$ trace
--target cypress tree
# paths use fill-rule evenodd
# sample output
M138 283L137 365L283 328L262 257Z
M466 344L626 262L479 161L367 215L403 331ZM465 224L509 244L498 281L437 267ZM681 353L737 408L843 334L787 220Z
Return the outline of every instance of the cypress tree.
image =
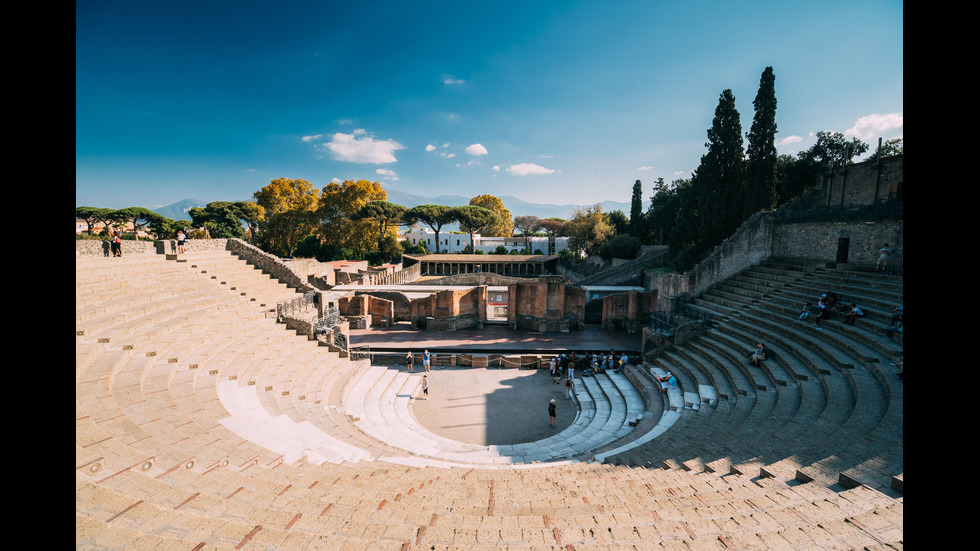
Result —
M640 179L636 181L633 187L630 219L629 234L633 237L639 238L643 233L642 198L642 187Z
M775 121L776 103L774 84L775 78L771 67L767 67L762 74L759 89L754 102L755 114L750 131L747 135L747 155L745 207L744 218L747 218L756 212L775 208L777 201L777 153L774 141L778 129Z
M702 251L706 251L731 235L741 222L744 209L744 156L740 118L735 105L735 99L730 89L722 91L711 127L708 131L708 152L702 157L701 162L692 179L698 199L698 222L699 246Z

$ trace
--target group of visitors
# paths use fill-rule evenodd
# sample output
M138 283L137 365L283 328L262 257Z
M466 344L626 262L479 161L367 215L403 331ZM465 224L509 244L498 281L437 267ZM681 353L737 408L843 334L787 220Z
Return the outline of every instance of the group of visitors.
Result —
M574 351L568 354L561 354L551 359L549 366L552 379L557 385L563 377L574 379L576 368L580 369L579 375L589 375L595 373L603 373L609 370L617 373L629 363L629 356L623 352L617 359L616 352L613 348L608 354L586 352L580 356Z
M854 325L857 320L865 315L862 309L855 303L846 303L846 299L840 299L833 291L828 291L820 296L815 307L811 302L806 302L803 306L797 320L805 321L809 320L812 316L814 320L814 326L819 330L823 330L820 326L821 320L826 320L830 319L832 313L842 314L844 324Z
M422 359L423 367L425 372L429 372L431 364L431 354L426 348L423 352ZM406 361L406 366L409 373L413 373L414 369L414 356L412 351L408 351L405 359Z

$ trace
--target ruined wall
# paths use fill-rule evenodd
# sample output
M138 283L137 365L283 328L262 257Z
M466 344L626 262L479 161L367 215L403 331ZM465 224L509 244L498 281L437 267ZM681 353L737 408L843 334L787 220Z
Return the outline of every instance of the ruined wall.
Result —
M584 330L586 290L564 284L561 277L549 277L545 276L534 282L515 283L508 286L508 321L513 329L526 329L547 332L575 330Z
M340 297L337 301L337 306L341 316L352 318L367 318L372 326L389 326L394 317L394 310L392 301L369 295L352 296Z
M650 314L656 310L657 300L657 291L638 292L634 291L619 293L602 298L602 327L607 330L625 330L632 333L641 329L649 320Z
M481 286L470 289L457 290L451 289L437 292L427 297L411 300L411 314L412 322L415 327L433 330L453 330L472 327L482 328L486 320L487 298L487 286Z

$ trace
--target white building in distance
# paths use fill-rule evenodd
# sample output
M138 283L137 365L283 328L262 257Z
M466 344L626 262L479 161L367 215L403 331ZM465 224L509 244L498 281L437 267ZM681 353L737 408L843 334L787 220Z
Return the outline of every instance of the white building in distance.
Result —
M485 253L494 253L500 245L504 246L508 252L523 250L529 240L530 245L529 254L555 255L564 250L568 247L568 238L563 236L552 238L541 236L533 236L526 239L522 236L506 237L485 237L475 233L473 237L475 242L474 251L481 251ZM459 232L441 231L439 235L438 252L453 253L465 251L470 244L470 234ZM403 234L404 244L409 245L421 244L430 252L436 252L436 242L435 232L428 228L421 228L415 227L408 230Z

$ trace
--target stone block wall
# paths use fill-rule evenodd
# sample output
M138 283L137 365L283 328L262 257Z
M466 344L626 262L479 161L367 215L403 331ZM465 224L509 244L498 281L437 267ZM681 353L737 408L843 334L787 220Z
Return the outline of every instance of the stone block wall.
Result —
M636 331L648 322L650 314L656 310L657 298L657 292L641 292L631 291L607 296L602 298L602 328L609 330L626 330L631 332Z
M561 283L561 278L553 277L542 277L538 281L510 284L508 294L508 321L512 328L528 329L538 331L584 330L586 290Z
M857 223L849 222L828 222L789 224L781 224L776 227L772 248L772 256L836 262L839 248L846 246L847 260L838 267L844 267L848 265L871 267L876 263L882 246L887 243L893 252L889 260L889 267L898 268L903 267L903 220L882 220ZM842 245L842 240L846 240L846 245Z
M450 289L436 292L429 296L411 301L411 314L413 325L434 330L453 330L472 327L482 327L486 320L487 298L487 286L481 286L470 289Z
M364 317L368 319L373 326L386 326L390 324L394 317L394 310L392 301L368 295L358 295L354 296L340 297L337 302L338 309L341 316L348 317Z

